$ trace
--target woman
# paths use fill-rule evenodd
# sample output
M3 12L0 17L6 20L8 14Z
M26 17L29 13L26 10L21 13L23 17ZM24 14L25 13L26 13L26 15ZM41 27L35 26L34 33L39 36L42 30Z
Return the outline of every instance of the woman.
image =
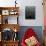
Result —
M29 28L30 29L26 29L28 30L26 31L21 43L21 46L41 46L40 42L38 41L37 36L33 29Z

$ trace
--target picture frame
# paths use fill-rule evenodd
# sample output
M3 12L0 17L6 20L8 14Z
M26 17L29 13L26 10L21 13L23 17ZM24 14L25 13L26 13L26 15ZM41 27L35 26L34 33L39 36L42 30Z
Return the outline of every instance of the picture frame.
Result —
M26 6L25 9L25 19L35 19L35 6Z
M13 17L9 17L8 20L8 24L18 24L18 16L11 16Z
M9 28L5 28L4 30L3 28L2 35L1 36L3 41L5 41L14 40L12 41L18 40L18 32L14 32L13 30Z
M9 15L9 10L2 10L2 15Z
M9 13L11 15L16 15L18 12L15 10L10 10Z
M12 34L13 34L11 29L9 28L5 28L4 30L3 28L2 35L1 36L3 41L7 41L12 40Z

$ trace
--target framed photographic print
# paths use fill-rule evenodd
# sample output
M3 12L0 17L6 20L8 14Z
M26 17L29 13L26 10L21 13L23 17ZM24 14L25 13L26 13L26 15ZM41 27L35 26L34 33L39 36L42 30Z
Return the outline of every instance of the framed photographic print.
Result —
M10 10L9 14L12 15L16 15L18 12L15 10Z
M25 9L25 19L35 19L35 6L26 6Z
M10 18L9 16L8 23L9 24L17 24L18 22L18 16L11 16Z
M9 10L2 10L2 15L9 15Z
M14 12L12 11L11 10L10 15L14 15Z
M9 28L5 28L2 33L2 40L5 41L12 40L12 30Z

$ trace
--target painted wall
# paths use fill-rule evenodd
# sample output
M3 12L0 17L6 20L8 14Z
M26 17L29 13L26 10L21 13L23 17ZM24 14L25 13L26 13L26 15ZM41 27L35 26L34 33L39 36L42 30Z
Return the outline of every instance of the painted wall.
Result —
M34 0L34 1L33 0L25 0L21 3L21 8L20 9L22 10L20 11L20 18L19 19L20 20L20 23L19 23L20 25L25 26L26 25L26 26L42 26L43 25L43 6L42 6L42 0ZM30 20L25 20L25 6L35 6L36 9L36 13L35 14L36 14L36 19L35 20L31 20L31 19ZM21 18L21 20L20 19ZM21 23L21 24L20 23Z
M20 0L22 1L18 0L17 1L18 4L16 5L20 7L19 14L20 15L19 18L19 22L20 26L43 26L43 11L42 0ZM36 16L35 14L36 18L35 20L31 20L30 18L30 20L26 20L25 17L25 6L35 6L36 10L35 9L36 14L35 12ZM15 5L14 1L16 0L8 0L10 1L6 0L0 0L0 6L5 7L3 6L7 7L8 5L8 7L12 6L16 6ZM12 18L12 17L11 16L11 18ZM10 20L10 19L9 18L9 20ZM14 21L13 20L13 22L14 22Z

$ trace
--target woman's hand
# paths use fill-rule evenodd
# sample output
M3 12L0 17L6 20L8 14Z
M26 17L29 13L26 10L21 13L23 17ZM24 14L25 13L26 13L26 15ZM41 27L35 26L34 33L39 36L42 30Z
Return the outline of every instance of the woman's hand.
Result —
M37 39L33 36L25 40L25 42L27 45L28 46L34 46L38 43Z

